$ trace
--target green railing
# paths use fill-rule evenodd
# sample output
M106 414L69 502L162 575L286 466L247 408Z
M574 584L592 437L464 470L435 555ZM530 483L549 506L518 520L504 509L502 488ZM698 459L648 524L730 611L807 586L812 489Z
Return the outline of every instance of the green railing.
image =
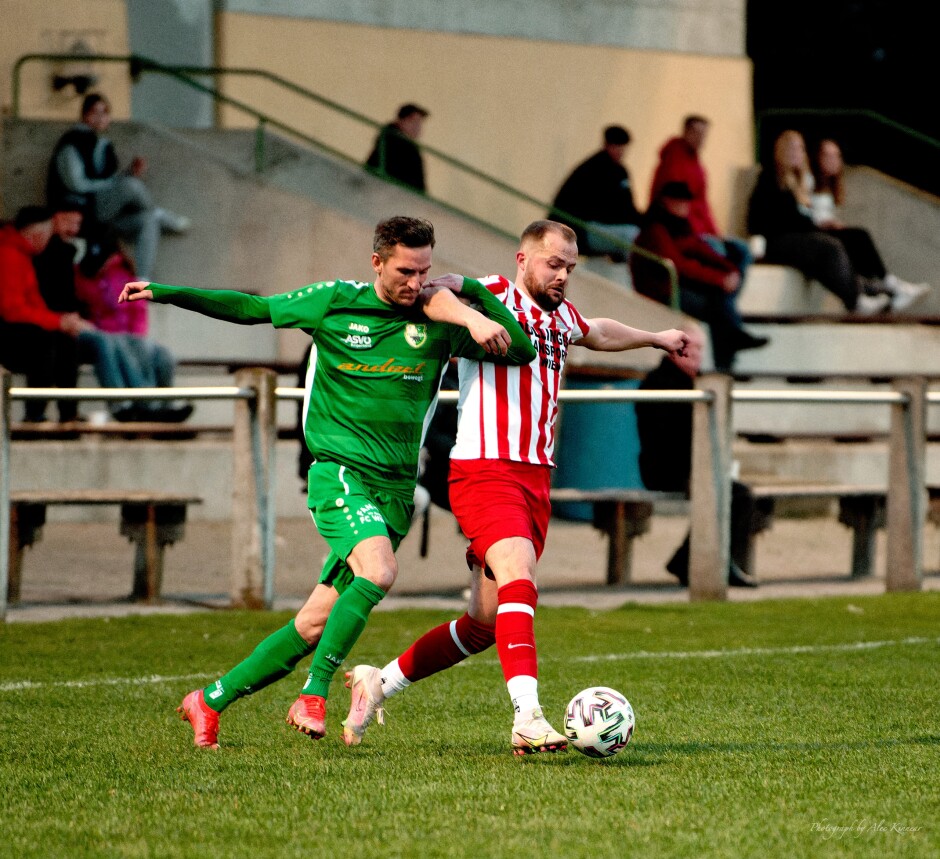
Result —
M787 117L853 118L869 120L880 126L894 130L911 139L940 150L940 142L926 134L868 109L836 108L776 108L761 111L755 119L755 147L756 161L760 161L763 146L762 131L764 120L770 118Z
M266 130L273 129L349 163L360 164L359 160L349 154L201 81L196 77L212 77L235 76L262 80L363 125L376 134L384 124L273 73L259 69L234 67L211 67L167 64L139 55L79 55L48 53L32 53L21 56L14 65L11 86L11 110L14 118L20 115L22 69L27 63L56 62L110 63L126 65L134 81L146 74L156 74L171 78L185 86L209 96L215 104L232 107L252 117L256 123L254 155L255 172L262 173L266 163ZM566 221L588 232L603 232L604 237L620 244L624 255L634 252L664 267L669 278L672 308L678 309L678 277L673 263L641 248L633 247L571 215L553 210L552 206L448 154L423 144L416 144L421 152L502 193L517 201L533 206L544 212L552 210L563 216ZM446 200L426 195L431 200L442 207L506 238L517 239L518 235ZM413 192L417 192L380 171L372 170L373 174Z

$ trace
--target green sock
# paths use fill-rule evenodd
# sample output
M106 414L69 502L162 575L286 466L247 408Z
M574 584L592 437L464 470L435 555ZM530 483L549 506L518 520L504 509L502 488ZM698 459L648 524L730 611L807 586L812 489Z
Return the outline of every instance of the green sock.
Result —
M221 712L230 704L239 698L253 693L290 674L299 661L314 650L315 646L307 643L297 631L293 619L288 624L265 638L249 656L212 684L203 689L205 702L211 709Z
M363 577L356 577L337 600L329 616L312 661L308 680L302 690L303 694L327 697L332 678L356 642L366 625L369 613L385 597L385 592L375 584Z

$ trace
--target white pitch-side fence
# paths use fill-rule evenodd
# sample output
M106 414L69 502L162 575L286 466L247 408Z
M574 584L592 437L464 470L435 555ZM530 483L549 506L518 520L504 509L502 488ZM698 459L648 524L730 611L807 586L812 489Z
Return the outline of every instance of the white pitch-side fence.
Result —
M891 391L789 390L733 390L731 377L709 373L698 378L695 391L567 390L560 393L563 402L622 402L651 401L692 403L693 413L693 444L690 489L691 536L690 545L689 596L691 600L720 600L726 598L729 557L732 451L732 406L734 402L758 402L859 405L879 404L891 409L887 496L887 564L886 587L887 591L917 590L921 588L923 533L926 509L926 413L928 403L940 403L940 392L929 392L924 378L895 378ZM10 545L10 420L12 399L126 400L131 399L235 400L233 436L233 567L230 593L233 605L272 605L275 597L274 505L275 485L276 400L303 398L303 389L277 387L275 372L251 367L237 372L234 386L151 389L63 389L11 388L11 375L0 367L0 620L5 619ZM456 401L456 392L441 392L440 401Z

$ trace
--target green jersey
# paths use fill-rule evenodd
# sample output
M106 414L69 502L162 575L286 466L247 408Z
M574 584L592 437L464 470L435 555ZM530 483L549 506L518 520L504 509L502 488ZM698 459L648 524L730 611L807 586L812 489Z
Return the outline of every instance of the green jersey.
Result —
M371 283L333 281L310 284L294 291L265 298L224 290L207 290L151 284L155 301L186 307L214 317L247 324L269 321L279 328L300 328L312 336L313 341L306 379L303 413L306 443L314 458L344 464L378 483L414 482L417 474L419 450L435 407L443 371L452 356L517 364L529 363L535 355L530 340L505 306L476 281L465 279L461 293L479 305L484 314L505 326L513 342L505 359L489 355L473 341L467 328L429 321L419 309L403 308L380 301Z

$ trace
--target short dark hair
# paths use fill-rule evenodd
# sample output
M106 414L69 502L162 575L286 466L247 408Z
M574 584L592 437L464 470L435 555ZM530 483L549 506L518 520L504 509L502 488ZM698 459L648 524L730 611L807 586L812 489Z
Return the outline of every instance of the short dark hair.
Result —
M415 114L418 114L424 117L430 116L429 111L424 108L412 103L408 103L401 106L398 111L397 116L399 120L405 119Z
M51 212L47 207L31 205L20 209L15 216L13 222L15 229L20 230L32 225L50 220L52 216Z
M108 103L107 99L102 94L95 92L87 94L82 102L81 111L81 116L83 117L89 113L94 106L100 102Z
M701 123L706 125L710 124L709 119L701 115L691 114L685 117L683 121L683 132L688 131L692 125Z
M604 128L604 140L606 145L626 145L630 143L631 139L630 132L624 127L617 125L612 125Z
M435 243L434 229L432 224L425 219L402 216L395 216L377 224L374 235L373 250L383 261L389 258L395 246L400 245L410 248L434 247Z
M527 240L531 240L541 243L547 234L551 232L558 234L565 240L572 243L576 243L577 237L575 231L568 226L559 222L545 219L534 221L527 226L522 233L520 240L520 244L524 244Z

